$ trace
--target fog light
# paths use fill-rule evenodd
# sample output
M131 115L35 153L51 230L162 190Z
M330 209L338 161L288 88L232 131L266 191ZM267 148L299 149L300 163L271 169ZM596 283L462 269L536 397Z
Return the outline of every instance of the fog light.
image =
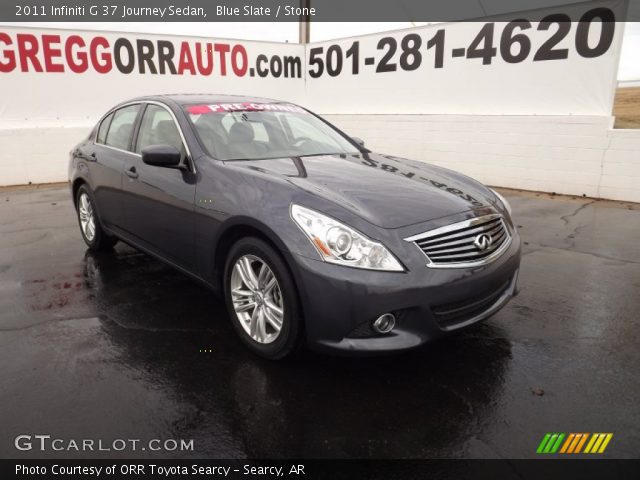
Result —
M379 317L372 323L372 327L374 331L381 334L385 334L390 332L395 326L396 320L394 315L390 313L385 313Z

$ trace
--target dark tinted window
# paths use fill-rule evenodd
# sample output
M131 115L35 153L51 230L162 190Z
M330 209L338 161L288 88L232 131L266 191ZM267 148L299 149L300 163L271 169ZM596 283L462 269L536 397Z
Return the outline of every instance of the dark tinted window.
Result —
M96 140L97 143L104 143L106 138L107 132L111 121L113 117L113 113L104 118L104 119L101 123L98 132Z
M184 154L185 150L178 128L170 113L164 108L157 105L149 104L146 109L140 125L137 142L136 152L140 153L143 148L152 145L171 145L176 147L180 152Z
M130 141L133 131L136 118L140 105L131 105L118 110L113 114L113 118L109 127L106 139L105 144L113 147L125 150L129 150Z

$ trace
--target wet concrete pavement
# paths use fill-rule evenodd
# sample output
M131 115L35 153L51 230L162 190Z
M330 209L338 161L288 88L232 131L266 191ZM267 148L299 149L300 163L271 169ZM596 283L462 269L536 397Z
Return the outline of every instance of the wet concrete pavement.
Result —
M282 458L293 457L448 458L531 458L545 432L614 432L606 457L636 457L640 451L640 243L640 205L505 191L525 244L520 280L521 294L493 318L475 328L407 354L385 358L345 359L306 353L292 361L274 363L257 358L243 348L229 324L221 301L186 277L121 243L112 254L88 254L80 236L66 187L0 190L0 369L2 373L0 457L147 457ZM194 452L62 452L16 451L13 438L21 434L45 434L64 439L141 439L194 439Z

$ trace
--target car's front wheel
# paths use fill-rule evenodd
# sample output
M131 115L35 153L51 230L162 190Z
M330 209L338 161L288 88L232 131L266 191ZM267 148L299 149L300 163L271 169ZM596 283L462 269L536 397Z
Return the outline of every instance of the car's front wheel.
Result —
M90 191L87 186L83 185L78 190L76 197L76 209L80 228L83 239L87 245L92 250L104 250L112 248L118 240L114 237L110 236L102 229L96 212L95 203Z
M294 282L283 259L269 244L258 238L249 237L239 240L232 248L227 258L224 276L225 296L227 307L235 329L245 344L256 353L269 359L280 359L293 352L299 344L301 325L298 297Z

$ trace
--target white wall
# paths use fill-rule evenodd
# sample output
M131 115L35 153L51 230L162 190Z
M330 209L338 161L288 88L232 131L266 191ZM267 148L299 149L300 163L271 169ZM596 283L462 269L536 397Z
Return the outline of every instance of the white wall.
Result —
M326 115L328 119L346 131L365 140L367 147L378 152L417 159L460 171L489 185L629 201L640 202L640 130L612 130L613 117L597 116L491 116L461 115Z
M67 168L70 149L88 135L93 125L86 124L82 126L70 126L62 127L58 126L23 128L25 127L7 128L0 128L0 185L16 185L60 182L67 181Z
M601 182L596 197L640 202L640 129L633 130L610 130L607 136L609 141L608 148L604 151Z
M350 134L363 138L369 148L378 152L417 159L460 171L490 185L629 201L640 202L640 130L611 130L612 117L592 116L482 116L446 115L326 115L325 117ZM0 130L0 180L3 185L65 181L67 159L69 148L90 131L91 125L82 126ZM33 143L37 146L25 157L25 146Z

